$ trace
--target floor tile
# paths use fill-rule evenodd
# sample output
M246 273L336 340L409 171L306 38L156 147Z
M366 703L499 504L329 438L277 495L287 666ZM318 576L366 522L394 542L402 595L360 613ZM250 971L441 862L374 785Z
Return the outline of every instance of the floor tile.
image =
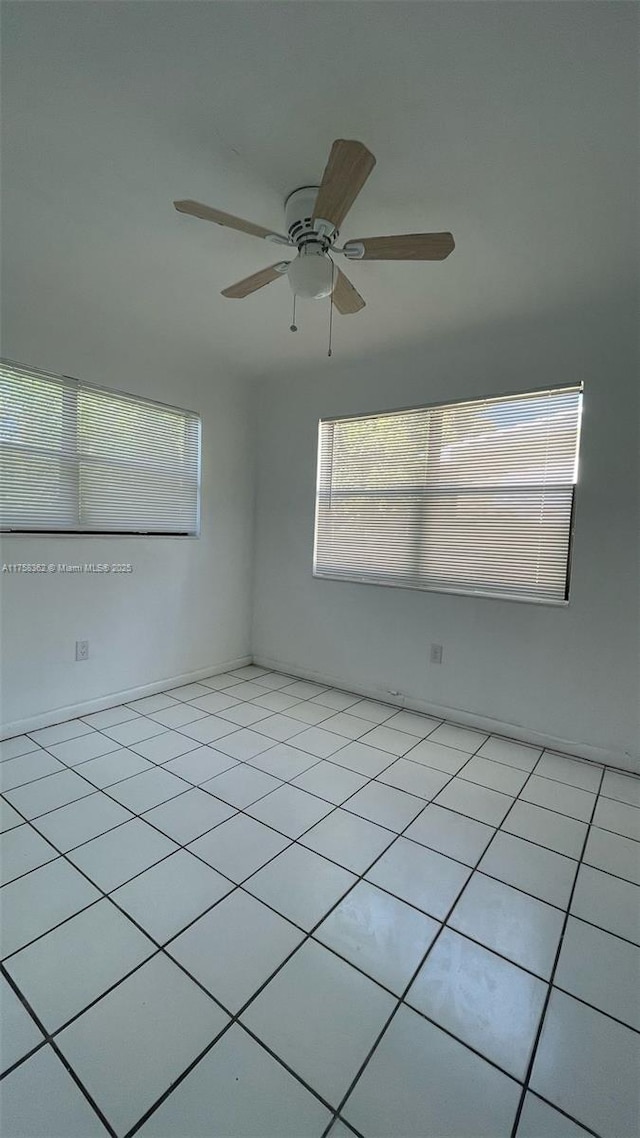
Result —
M166 728L163 724L145 716L138 716L132 719L103 729L106 734L120 744L125 746L142 741L155 736L161 735L165 732ZM176 704L171 706L179 711L182 705Z
M415 795L429 801L442 789L449 779L448 775L400 757L390 766L378 776L378 781Z
M189 701L210 694L210 689L199 683L195 682L175 687L167 690L167 694L176 700L183 702Z
M297 735L295 746L319 758L327 758L345 746L345 737L318 727L311 727Z
M125 748L120 749L82 764L82 778L87 780L95 787L103 789L132 776L153 769L153 764L148 760Z
M518 795L522 789L528 777L527 773L483 757L475 755L471 758L460 775L463 779L512 796Z
M574 860L504 832L499 832L478 865L479 870L538 898L563 909L567 908L578 865Z
M16 757L39 749L38 744L25 735L21 735L0 741L0 761Z
M531 1093L527 1093L520 1119L517 1132L517 1138L589 1138L589 1133L581 1127Z
M437 804L490 825L498 826L503 821L513 804L513 798L497 791L465 781L462 777L456 776L440 793L436 799Z
M399 838L382 856L367 874L367 879L392 893L401 899L417 907L438 920L444 919L469 876L469 870L457 862L425 848L404 838Z
M457 774L469 761L470 757L468 753L434 742L427 738L416 745L407 753L406 758L410 760L424 765L451 775Z
M239 764L231 769L206 781L203 785L206 790L217 797L239 809L244 809L281 785L279 780L263 772L245 764Z
M334 715L324 723L326 729L345 738L354 740L358 739L372 730L372 726L371 722L356 716L352 715L347 712L342 712Z
M518 1104L520 1089L517 1084L409 1008L402 1007L396 1015L342 1111L343 1116L369 1138L387 1138L391 1135L414 1136L432 1134L442 1138L495 1138L509 1135Z
M136 719L139 714L130 708L123 704L98 712L83 716L80 722L99 730L115 725Z
M258 707L250 703L239 703L238 705L221 711L218 715L236 726L246 727L259 723L268 719L272 713L266 709Z
M0 764L0 789L3 793L9 790L22 786L49 775L62 772L67 769L64 764L45 751L42 750L11 759L6 760Z
M293 780L293 784L338 806L369 781L366 777L348 769L326 761L316 763Z
M211 795L199 789L194 789L144 813L144 819L181 845L189 843L229 818L235 813L234 809Z
M640 778L610 770L605 770L601 793L608 798L615 799L636 807L640 807Z
M156 711L161 710L179 702L171 697L164 694L158 694L145 697L135 701L129 702L127 706L143 714L149 714Z
M296 738L295 745L280 743L272 745L270 749L248 760L251 766L270 774L279 779L290 780L317 764L318 760L316 756L298 748Z
M307 931L317 924L357 880L354 875L305 848L297 845L292 845L247 881L245 887L249 892Z
M516 767L529 773L533 771L542 753L542 748L538 748L525 744L497 736L490 736L478 751L478 755Z
M472 754L476 752L487 739L486 733L448 723L443 723L429 737L435 743L440 743Z
M283 742L302 733L305 729L305 725L285 714L270 713L267 719L261 721L260 729L260 733L274 740Z
M587 823L591 816L595 799L595 794L549 779L533 774L521 793L521 799L572 817Z
M236 1014L303 939L304 934L292 924L241 889L237 889L170 943L169 954L182 964L227 1009Z
M184 725L181 729L181 733L203 745L213 743L218 739L232 733L237 730L237 725L214 715L206 715L201 719Z
M231 882L187 851L180 850L153 866L111 894L114 901L160 944L165 943L233 889Z
M23 824L24 820L20 814L5 800L0 797L0 833L3 833L15 827Z
M99 898L99 892L73 867L60 858L5 886L2 891L3 922L0 928L1 954L5 958Z
M215 1118L216 1134L229 1138L321 1138L331 1117L327 1109L238 1025L234 1025L157 1110L140 1130L140 1138L172 1138L188 1134L190 1138L212 1138L212 1118Z
M407 1002L518 1079L523 1080L527 1070L547 991L547 984L450 929L445 929L438 939L406 997Z
M637 808L621 802L606 798L601 795L598 800L593 820L593 824L602 828L640 842L640 812Z
M226 1024L227 1018L220 1008L163 955L157 955L86 1012L57 1037L59 1047L116 1130L123 1134L146 1112L173 1081L215 1037Z
M43 1042L44 1037L7 980L0 975L0 1007L2 1014L2 1028L0 1032L0 1075L10 1067L30 1051Z
M118 742L99 732L93 732L56 744L50 744L48 750L57 758L69 766L73 766L99 756L118 749Z
M105 892L109 892L172 852L175 848L175 844L141 820L135 818L118 828L93 839L68 853L69 859Z
M235 687L242 681L235 675L231 673L220 673L215 675L203 678L199 682L211 690L224 690Z
M338 808L317 824L300 839L301 844L330 859L345 868L359 875L364 873L372 863L395 839L395 835L388 830L344 810Z
M352 741L331 757L331 761L338 765L363 775L370 779L378 775L393 763L393 758L391 754L357 741Z
M536 768L536 775L562 782L584 790L596 793L599 789L602 770L601 766L592 762L580 761L558 753L545 750Z
M575 859L580 857L587 829L586 824L544 808L518 800L514 805L503 823L504 830Z
M250 759L274 746L273 740L249 729L240 729L231 735L222 738L216 741L216 749L238 760L245 761Z
M176 729L181 728L185 725L207 717L206 712L202 711L187 703L183 703L178 705L174 705L169 708L154 713L149 717L160 725L172 729Z
M132 744L130 749L136 753L157 764L161 764L171 759L191 751L198 747L198 742L180 733L166 730L163 734Z
M382 725L374 728L368 732L366 741L368 745L373 746L381 750L386 751L393 755L400 756L404 755L415 746L415 736Z
M251 700L257 697L264 695L264 689L255 683L250 681L246 681L235 685L231 694L237 699L245 701Z
M176 758L171 760L164 764L163 769L186 780L191 783L199 785L237 765L237 761L219 751L212 746L204 745Z
M140 813L153 807L188 790L190 786L175 775L163 769L153 768L116 784L109 788L109 794L128 809L135 813Z
M217 714L221 711L236 705L239 701L233 695L226 692L217 691L213 692L210 691L208 695L196 698L192 704L197 708L204 711L208 714Z
M92 726L85 721L78 719L73 719L68 721L50 726L30 733L31 739L41 746L47 748L51 745L67 741L85 735L92 735Z
M296 696L298 699L303 700L309 699L322 693L327 690L329 685L319 684L302 680L295 680L284 689L288 695Z
M328 814L333 808L330 804L319 798L292 786L284 785L247 808L247 813L258 820L291 838L297 838Z
M386 726L414 736L419 739L424 739L432 733L443 722L439 719L403 710L397 712L390 718L386 720Z
M402 994L440 927L437 922L389 894L364 881L356 885L321 924L314 934L315 938L399 996Z
M9 830L0 837L0 880L3 885L38 867L43 865L58 856L58 852L30 826L26 824Z
M365 786L344 803L344 808L367 819L397 832L405 828L424 807L424 800L391 787L372 782Z
M351 705L349 709L349 714L355 715L365 719L375 724L381 724L391 719L398 711L397 706L382 702L368 699L360 699L359 701Z
M287 712L301 702L297 696L286 694L280 691L270 691L264 690L261 694L255 697L253 701L257 706L264 708L273 712Z
M108 1132L68 1072L50 1047L44 1047L7 1077L2 1086L2 1109L3 1131L7 1138L107 1138Z
M640 948L589 924L569 916L554 981L555 985L636 1029L640 1032Z
M494 834L494 828L434 804L430 803L405 832L405 836L434 850L472 866L476 865Z
M564 916L562 912L507 885L475 873L457 904L449 921L450 926L476 940L544 979L550 976L560 938Z
M531 1088L564 1110L579 1122L593 1129L604 1138L618 1138L639 1133L640 1128L640 1108L637 1090L637 1074L640 1067L640 1035L560 992L554 991L550 1001L532 1073Z
M243 1015L242 1021L296 1072L333 1105L337 1105L365 1058L395 1004L392 996L320 945L309 940L276 975Z
M21 787L5 792L7 800L28 819L36 818L46 812L86 796L93 792L91 784L71 770L64 770L60 773L50 775Z
M258 666L253 664L249 664L233 671L232 675L244 680L252 680L263 679L267 677L271 674L269 669Z
M273 710L286 711L287 717L292 718L298 721L312 725L316 725L321 722L327 721L334 716L334 711L327 707L311 702L297 702L292 704L289 697L285 707L272 708ZM264 705L262 700L260 700L261 705Z
M275 672L271 672L259 677L254 677L255 682L260 686L268 690L276 690L287 686L293 681L293 677Z
M336 689L329 689L313 697L310 702L319 704L331 709L336 712L343 711L362 701L362 696Z
M48 1031L53 1032L86 1007L156 951L155 946L108 900L100 900L10 958L6 968Z
M590 830L584 856L585 863L623 878L640 886L640 843L636 842L629 838L592 826Z
M571 914L619 936L626 938L640 945L640 887L583 864L579 871L571 906Z
M236 882L242 881L287 847L290 841L268 827L246 816L238 814L218 826L213 830L190 844L189 848L214 868Z

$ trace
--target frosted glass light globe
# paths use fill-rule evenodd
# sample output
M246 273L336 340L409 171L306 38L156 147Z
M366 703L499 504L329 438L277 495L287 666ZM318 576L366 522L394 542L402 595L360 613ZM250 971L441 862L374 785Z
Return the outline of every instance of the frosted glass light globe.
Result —
M303 248L291 263L287 272L292 291L298 296L305 299L318 299L329 296L333 288L333 275L334 269L332 261L323 251L307 250Z

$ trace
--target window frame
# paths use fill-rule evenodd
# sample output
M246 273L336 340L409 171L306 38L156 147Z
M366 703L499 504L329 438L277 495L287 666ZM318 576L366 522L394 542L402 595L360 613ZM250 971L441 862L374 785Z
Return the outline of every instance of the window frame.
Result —
M67 402L72 391L76 391L76 397L73 401L72 414L77 416L77 394L83 389L101 392L111 396L117 396L193 418L197 431L197 472L195 524L192 532L179 532L175 530L116 529L74 528L10 528L0 525L0 539L14 538L47 537L70 538L97 537L130 539L135 538L174 538L180 540L198 540L201 535L202 444L202 418L198 412L125 390L83 380L61 373L54 373L1 357L0 364L19 371L70 385L63 389L64 411L68 414ZM75 516L79 518L81 509L79 485L80 450L76 447L73 475L75 483ZM2 452L2 445L0 441L0 456Z
M312 577L317 580L323 580L346 584L410 590L416 592L432 592L441 594L545 606L563 609L569 607L573 566L576 509L579 483L578 477L582 423L584 412L584 382L576 380L554 385L545 384L539 387L484 395L479 398L444 399L423 404L413 404L364 412L319 417L317 425L317 452L314 500L314 517ZM469 586L407 582L369 576L347 576L317 569L321 469L322 465L322 425L373 418L381 416L426 411L443 407L453 407L502 399L534 397L540 395L567 390L569 387L578 389L580 400L576 437L575 478L573 484L568 530L565 594L563 598L544 597L486 590Z

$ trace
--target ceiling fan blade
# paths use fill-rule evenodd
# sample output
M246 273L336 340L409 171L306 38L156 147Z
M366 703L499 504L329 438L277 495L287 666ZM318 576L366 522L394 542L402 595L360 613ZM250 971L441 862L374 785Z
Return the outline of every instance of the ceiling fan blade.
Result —
M376 163L376 159L363 143L353 140L336 139L332 146L315 204L313 219L324 219L339 229L342 222L365 183Z
M241 299L265 286L284 274L289 262L279 262L273 265L269 266L223 290L222 295L228 298Z
M441 232L439 233L424 233L365 238L345 242L344 253L354 259L389 260L444 260L456 246L451 232Z
M365 302L353 285L342 271L337 269L337 280L332 295L332 301L334 305L341 314L353 314L359 311L365 306Z
M191 200L180 200L173 203L177 211L209 221L262 238L277 237L289 244L288 238L271 230L225 212Z

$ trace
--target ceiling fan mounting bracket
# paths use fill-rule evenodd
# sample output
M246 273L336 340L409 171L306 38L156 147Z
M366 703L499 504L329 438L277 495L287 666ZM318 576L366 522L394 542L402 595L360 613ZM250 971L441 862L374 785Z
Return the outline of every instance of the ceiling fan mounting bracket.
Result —
M323 219L313 219L313 212L319 188L315 186L304 186L292 192L285 201L285 226L291 242L300 249L309 243L320 244L324 253L332 247L338 236L338 231L332 223Z

